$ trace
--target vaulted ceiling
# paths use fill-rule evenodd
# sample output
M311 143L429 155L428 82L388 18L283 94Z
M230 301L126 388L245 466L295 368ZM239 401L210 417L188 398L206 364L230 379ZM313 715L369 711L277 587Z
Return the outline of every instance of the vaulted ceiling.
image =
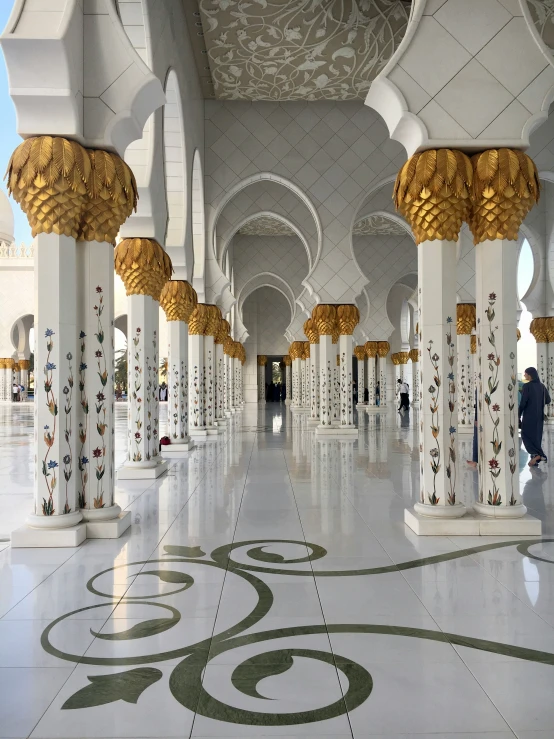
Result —
M183 0L192 17L189 23L190 34L197 51L197 64L206 96L230 100L347 100L364 98L371 82L395 52L406 30L411 5L410 0L193 0Z

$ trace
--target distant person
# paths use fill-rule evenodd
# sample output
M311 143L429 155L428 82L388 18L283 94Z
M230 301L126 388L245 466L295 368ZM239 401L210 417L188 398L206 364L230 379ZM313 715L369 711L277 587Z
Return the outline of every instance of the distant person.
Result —
M397 394L400 398L400 405L398 409L399 412L403 410L409 410L409 388L408 384L399 378L397 382Z
M369 401L369 391L367 387L365 388L364 389L363 395L364 403L366 403L366 405Z
M118 384L115 389L115 395L116 401L120 401L122 398L123 392L120 384Z
M14 382L12 388L12 396L13 402L18 402L19 400L19 392L20 392L18 384Z
M380 406L380 384L381 383L377 382L375 388L375 401L377 406Z
M547 462L547 458L542 448L542 441L545 406L552 402L546 386L541 382L536 368L530 367L525 370L524 377L527 383L523 386L519 408L519 415L521 430L521 438L526 450L531 458L528 464L532 467L536 466L541 462Z
M356 381L352 383L353 400L354 404L357 404L358 400L358 393Z

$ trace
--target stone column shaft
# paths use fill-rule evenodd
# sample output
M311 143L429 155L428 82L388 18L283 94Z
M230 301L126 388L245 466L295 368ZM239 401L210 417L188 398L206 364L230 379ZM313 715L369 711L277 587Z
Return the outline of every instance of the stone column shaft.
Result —
M201 334L189 334L188 341L189 367L189 385L188 389L189 407L189 432L190 436L206 436L204 382L204 343L205 337Z
M292 397L292 364L287 364L285 370L286 395L286 399L285 401L286 405L290 405Z
M475 391L473 381L473 377L472 360L470 348L471 335L467 334L457 334L457 374L458 382L457 386L458 394L458 431L461 432L473 433L474 423L474 397Z
M318 428L327 429L331 427L333 420L333 408L334 386L333 368L336 364L336 350L330 335L321 335L319 346L319 373L320 377L319 386L320 404L319 408L320 412L320 423Z
M225 396L226 392L225 387L225 370L224 366L225 362L225 357L223 348L223 344L218 342L215 346L216 378L217 378L216 387L216 420L219 424L225 422Z
M311 344L310 349L309 367L310 377L310 421L314 424L319 423L319 409L320 397L319 384L320 380L319 373L319 344Z
M342 429L354 429L353 418L353 399L352 376L353 352L353 340L352 335L346 335L342 334L339 339L340 365L340 425Z
M184 321L168 320L169 338L168 379L168 433L172 442L171 446L189 445L188 420L189 407L188 400L188 326Z

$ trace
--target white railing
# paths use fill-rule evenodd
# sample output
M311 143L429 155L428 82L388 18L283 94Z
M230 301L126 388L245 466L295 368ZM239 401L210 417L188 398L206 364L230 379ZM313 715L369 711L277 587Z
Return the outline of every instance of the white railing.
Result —
M34 259L34 245L19 244L13 243L10 244L4 241L0 241L0 259Z

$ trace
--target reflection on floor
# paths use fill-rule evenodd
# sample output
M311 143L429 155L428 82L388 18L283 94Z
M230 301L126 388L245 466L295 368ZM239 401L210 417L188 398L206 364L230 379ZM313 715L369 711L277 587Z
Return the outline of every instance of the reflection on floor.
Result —
M553 492L548 472L530 472L522 453L521 480L525 505L545 522L543 540L417 537L403 526L403 509L416 499L418 489L417 436L412 419L390 413L364 418L359 441L319 441L303 415L293 415L281 405L269 404L262 409L251 406L233 418L232 432L199 446L187 459L173 462L168 475L152 483L126 482L118 486L117 501L133 513L132 530L118 541L90 540L77 550L14 550L0 542L0 737L112 737L305 737L417 739L542 739L554 737L554 709L550 688L554 678L554 579ZM3 531L21 522L30 507L32 407L0 407L0 498ZM460 468L467 505L476 497L475 474ZM124 460L125 408L118 405L118 460Z

